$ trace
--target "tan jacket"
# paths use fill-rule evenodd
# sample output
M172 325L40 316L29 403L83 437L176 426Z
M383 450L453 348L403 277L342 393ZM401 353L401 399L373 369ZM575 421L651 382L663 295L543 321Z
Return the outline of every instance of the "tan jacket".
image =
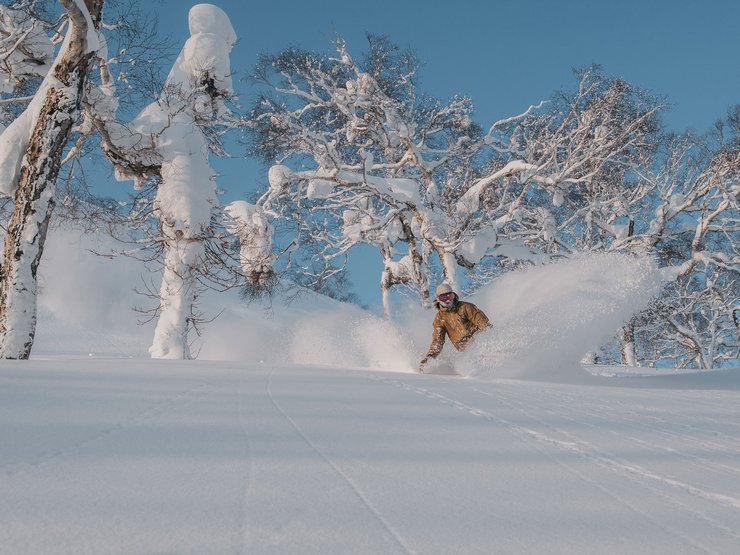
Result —
M475 333L489 327L490 323L486 315L472 303L458 301L451 309L440 308L433 322L432 342L426 357L434 358L441 352L445 341L445 336L449 336L452 343L457 350L463 350Z

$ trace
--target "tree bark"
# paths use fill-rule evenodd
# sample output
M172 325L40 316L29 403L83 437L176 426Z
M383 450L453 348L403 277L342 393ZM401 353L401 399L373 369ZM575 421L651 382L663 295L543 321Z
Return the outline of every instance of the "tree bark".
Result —
M622 359L622 363L628 366L637 366L634 336L634 323L629 323L621 328L620 341L620 347Z
M24 156L15 197L15 205L5 239L3 264L0 268L0 358L27 359L30 355L36 328L36 316L37 272L44 247L50 219L54 206L54 192L63 152L80 109L86 79L94 53L87 52L88 20L74 0L60 0L72 22L63 47L51 71L56 82L46 90L46 97L36 118L30 141ZM104 0L84 0L94 22L99 21Z
M204 246L202 241L182 238L168 241L164 272L159 295L161 312L155 330L153 342L149 350L151 358L174 359L183 359L188 360L193 358L188 340L189 330L193 327L196 317L194 313L197 294L197 270L204 257Z

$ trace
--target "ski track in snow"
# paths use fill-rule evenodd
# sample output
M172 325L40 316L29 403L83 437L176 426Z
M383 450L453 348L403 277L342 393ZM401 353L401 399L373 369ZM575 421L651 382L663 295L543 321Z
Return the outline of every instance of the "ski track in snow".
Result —
M572 451L589 460L621 474L663 498L675 506L691 514L698 519L722 532L740 540L740 534L692 508L688 504L680 502L670 497L666 492L643 480L635 480L635 478L642 478L658 482L683 491L692 495L736 509L740 509L740 499L706 490L680 481L667 475L657 474L637 465L632 464L600 449L588 442L580 439L569 432L565 431L534 415L522 407L520 402L508 399L504 396L492 394L475 388L475 391L501 402L514 409L555 434L565 436L566 440L555 439L551 436L526 430L545 442L550 443L566 451ZM580 420L570 419L574 422L584 423ZM651 444L651 448L655 448L655 444Z
M20 518L0 530L0 552L14 555L32 544L36 553L327 553L502 552L601 553L653 552L734 554L740 542L740 431L737 426L737 391L651 389L502 380L494 381L329 368L192 364L187 370L147 368L120 381L90 365L72 364L74 371L49 372L43 364L37 377L7 376L4 437L20 439L17 452L8 441L1 473L5 496L4 518ZM20 419L49 426L59 421L59 435L13 436L13 398L29 400ZM48 412L37 415L47 390L57 394ZM121 390L96 402L97 391L112 391Z
M556 464L570 472L581 480L617 501L628 509L671 535L701 551L707 553L713 552L697 544L679 531L658 521L649 514L641 510L635 505L626 500L622 496L583 474L541 447L545 445L558 448L564 451L574 451L569 443L558 440L536 431L518 425L503 418L493 415L484 409L480 409L425 388L394 380L382 380L386 383L397 386L457 410L460 410L473 416L503 425L526 443Z
M169 408L177 403L194 399L204 394L213 384L204 382L194 387L187 388L161 402L152 405L116 423L101 429L83 439L41 454L36 458L28 460L13 461L0 466L0 471L10 478L17 475L36 470L57 459L71 456L80 450L112 435L142 424L165 413Z
M514 410L548 432L539 431L513 422L474 405L402 380L387 378L373 378L417 394L450 407L504 426L524 441L531 444L543 454L581 479L615 499L653 524L703 552L714 553L713 549L697 543L679 530L643 511L612 489L606 488L538 446L554 447L562 452L572 453L633 482L719 532L740 541L740 530L727 526L676 497L675 492L740 511L740 498L715 492L685 482L668 475L652 471L607 452L565 430L553 425L551 420L546 421L526 409L523 402L501 393L482 390L479 386L468 386L467 390L489 398ZM557 405L580 414L577 420L561 412L545 411L550 415L587 425L591 419L603 416L598 409L579 410L571 398ZM740 471L737 467L715 464L722 471L736 473ZM677 438L694 441L693 436L674 434ZM700 457L693 458L701 463L711 462ZM443 381L448 384L458 379L448 378ZM718 451L721 446L716 444L711 447ZM692 402L696 400L683 397L686 402ZM677 454L675 450L670 449L671 454ZM646 442L637 441L644 447ZM650 448L655 449L655 445L651 443Z
M246 461L244 464L245 470L244 483L240 500L238 523L240 530L237 545L234 550L237 553L244 553L246 544L248 546L250 510L250 498L253 488L254 466L254 458L252 444L245 414L244 383L244 377L239 378L237 388L237 416L244 439L245 447L245 457Z
M308 436L295 421L277 401L272 390L272 381L274 370L268 374L266 389L268 397L274 407L288 422L295 431L310 448L347 484L373 517L386 531L397 545L406 553L410 555L416 552L409 547L407 542L395 527L388 520L350 476L342 470L341 466L324 453Z
M696 432L715 435L714 436L733 443L737 443L740 450L740 437L726 434L716 429L718 426L736 428L740 434L740 422L728 421L719 421L708 416L696 417L689 415L684 415L684 419L699 420L699 424L711 424L707 429L684 423L679 426L687 430L691 430ZM669 397L658 394L660 393L652 394L652 390L649 398L653 399L660 398L672 401L682 401L692 407L697 408L700 406L696 398L688 398L676 395ZM707 397L707 402L702 405L711 408L715 406L718 401L715 395L714 397ZM646 417L658 423L663 424L668 422L664 419L653 416ZM636 407L642 410L656 410L651 407L641 406Z
M540 407L541 411L558 418L562 418L596 430L603 431L600 425L593 423L597 418L599 422L612 422L619 418L622 425L627 425L636 432L650 433L650 442L611 430L610 434L614 435L618 434L641 446L662 450L674 456L690 460L702 468L711 467L730 474L740 474L740 467L724 464L670 447L655 443L656 435L667 440L685 441L717 455L730 455L740 457L740 449L728 452L727 445L705 440L700 440L693 436L670 428L677 426L664 418L645 414L645 411L655 411L652 407L632 405L632 409L640 411L640 418L631 418L623 412L617 412L602 405L590 404L584 409L586 401L582 398L577 399L564 394L552 393L553 397L558 399L558 405L569 406L573 416L568 416L558 412ZM679 428L722 438L727 442L740 443L736 437L727 435L712 428L683 424ZM732 421L719 423L716 419L702 417L701 420L714 425L733 425Z

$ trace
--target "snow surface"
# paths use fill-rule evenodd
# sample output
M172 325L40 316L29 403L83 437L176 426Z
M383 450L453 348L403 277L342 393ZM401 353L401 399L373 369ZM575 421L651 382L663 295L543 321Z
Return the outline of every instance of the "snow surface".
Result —
M463 364L479 363L471 377L413 374L413 365L429 344L433 312L409 310L405 323L390 323L354 307L306 296L287 308L276 303L271 316L228 295L211 296L208 306L226 311L204 331L198 362L144 359L152 326L137 327L125 306L135 268L133 261L96 259L82 250L88 242L69 232L50 234L45 275L69 274L68 279L43 281L39 334L31 362L0 361L0 554L435 553L736 553L740 542L740 370L682 374L669 371L629 372L624 368L580 368L572 359L625 313L641 304L660 280L650 261L606 257L581 259L511 275L473 299L491 315L495 334L515 338L529 353L495 352L497 363L486 366L479 357L496 343L481 337ZM511 329L548 310L528 341ZM552 339L573 348L553 349Z

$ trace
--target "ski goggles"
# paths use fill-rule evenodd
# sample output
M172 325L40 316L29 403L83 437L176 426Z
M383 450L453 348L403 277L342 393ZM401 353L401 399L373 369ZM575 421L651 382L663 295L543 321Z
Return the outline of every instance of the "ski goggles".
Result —
M454 292L448 292L450 293L445 293L438 296L437 299L441 302L448 302L453 301L456 295Z

